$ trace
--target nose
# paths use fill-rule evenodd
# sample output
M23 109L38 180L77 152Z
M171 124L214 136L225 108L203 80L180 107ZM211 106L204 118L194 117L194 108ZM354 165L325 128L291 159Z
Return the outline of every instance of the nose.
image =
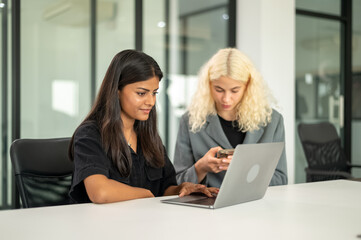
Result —
M225 103L228 103L230 101L231 97L231 92L230 94L227 90L226 93L225 91L222 97L222 101Z
M152 107L153 106L154 106L156 99L156 95L150 94L148 94L146 98L145 104Z

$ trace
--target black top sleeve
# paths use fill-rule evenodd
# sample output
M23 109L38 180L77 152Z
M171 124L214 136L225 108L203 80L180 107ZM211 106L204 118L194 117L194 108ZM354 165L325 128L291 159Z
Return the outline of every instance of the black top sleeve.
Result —
M176 186L178 185L176 179L176 173L173 165L167 155L166 151L164 149L165 164L163 168L163 178L161 184L160 196L164 195L165 190L170 186Z
M72 186L69 194L71 198L77 202L88 202L90 201L85 190L83 180L89 176L96 174L102 174L109 178L109 170L106 164L108 160L106 155L101 145L100 133L96 126L92 124L84 124L78 128L75 134L74 139L74 169Z

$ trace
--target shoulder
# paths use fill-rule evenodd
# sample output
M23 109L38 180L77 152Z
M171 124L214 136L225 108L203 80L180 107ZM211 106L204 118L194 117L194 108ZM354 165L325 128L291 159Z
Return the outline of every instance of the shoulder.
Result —
M270 122L266 125L262 127L265 131L270 131L272 132L281 127L282 129L284 122L283 124L283 119L282 114L277 111L278 110L272 109L272 112Z
M187 130L195 134L202 132L208 127L209 124L214 125L214 123L218 123L219 127L221 127L218 116L213 114L210 114L206 116L205 122L200 128L193 132L191 129L190 114L187 110L182 116L180 120L180 128L183 129L189 129Z
M181 123L187 123L189 126L189 111L187 111L182 115L181 119Z
M183 129L187 129L189 130L190 128L189 113L188 111L184 113L180 119L179 126L179 127Z
M90 137L99 138L100 136L100 130L97 124L93 121L88 121L86 122L81 124L77 129L75 133L74 138L76 139L84 137Z
M272 109L271 122L269 123L274 123L283 122L283 118L282 114L277 111L278 110Z

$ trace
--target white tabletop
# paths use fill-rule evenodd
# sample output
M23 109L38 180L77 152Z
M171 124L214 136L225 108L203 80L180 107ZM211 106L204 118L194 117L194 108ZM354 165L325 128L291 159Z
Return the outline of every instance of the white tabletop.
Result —
M263 199L251 202L214 210L166 204L159 202L163 198L141 199L118 203L98 205L94 204L85 204L27 209L0 211L0 239L60 239L64 240L77 239L208 239L308 239L318 239L336 240L360 239L356 236L361 234L361 182L339 180L335 181L290 185L286 186L270 187Z

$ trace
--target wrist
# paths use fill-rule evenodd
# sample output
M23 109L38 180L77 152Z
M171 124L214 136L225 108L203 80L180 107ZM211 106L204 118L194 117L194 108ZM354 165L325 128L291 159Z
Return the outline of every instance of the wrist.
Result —
M146 197L154 197L153 193L151 191L147 189L146 194L145 198Z
M198 173L203 174L207 174L208 172L206 166L203 162L202 160L204 159L202 157L200 160L195 163L195 165L194 165L197 172Z
M181 183L181 184L177 186L176 191L175 191L177 195L179 195L181 190L182 190L182 189L184 185L184 183Z
M200 183L205 177L207 173L207 172L203 166L203 165L201 161L197 161L199 162L196 162L194 166L195 168L196 173L198 178L198 183Z

